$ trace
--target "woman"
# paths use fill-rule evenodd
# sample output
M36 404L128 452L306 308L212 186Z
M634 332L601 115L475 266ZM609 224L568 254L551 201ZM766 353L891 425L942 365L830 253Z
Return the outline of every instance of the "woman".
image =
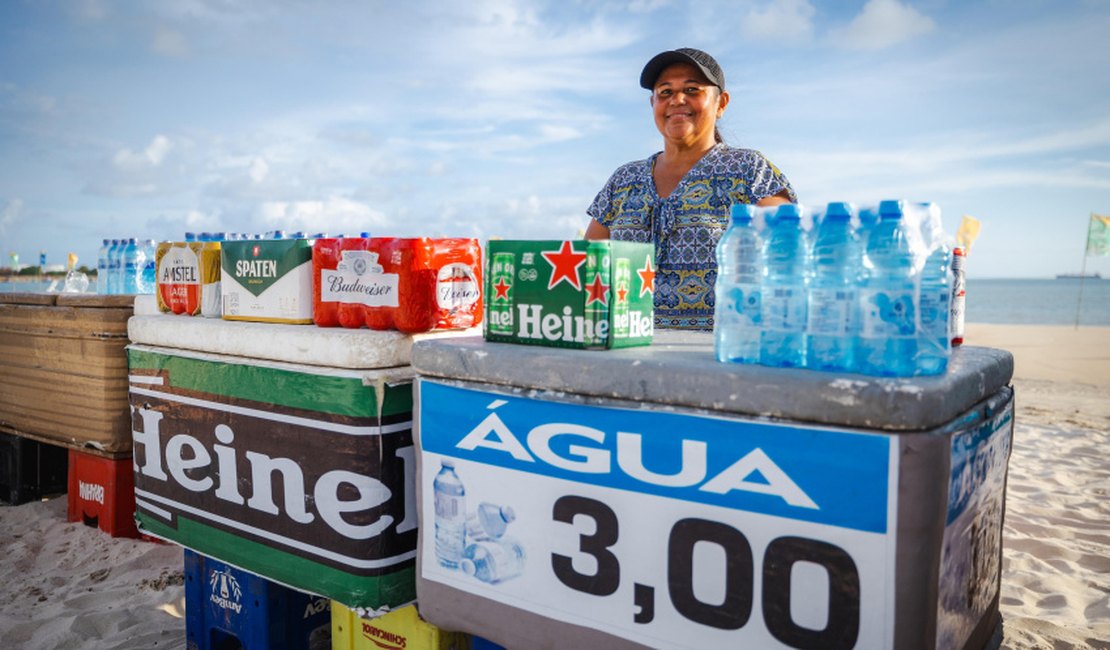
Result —
M721 68L711 56L697 49L683 48L658 54L643 69L639 85L653 92L650 99L657 128L663 136L664 149L645 160L628 163L617 169L587 211L592 219L585 233L587 239L613 239L652 243L656 246L655 326L668 328L712 329L716 270L715 248L728 223L732 203L754 203L764 207L798 200L785 176L757 151L725 145L715 125L730 103Z

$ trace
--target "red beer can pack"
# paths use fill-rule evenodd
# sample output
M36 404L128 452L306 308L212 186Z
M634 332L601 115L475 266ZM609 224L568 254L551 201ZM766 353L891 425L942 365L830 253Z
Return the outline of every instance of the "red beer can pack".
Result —
M367 240L318 240L319 254L314 249L314 316L318 326L368 327L378 330L394 329L407 333L427 332L436 329L468 328L480 324L483 313L481 247L476 239L396 238L374 237Z

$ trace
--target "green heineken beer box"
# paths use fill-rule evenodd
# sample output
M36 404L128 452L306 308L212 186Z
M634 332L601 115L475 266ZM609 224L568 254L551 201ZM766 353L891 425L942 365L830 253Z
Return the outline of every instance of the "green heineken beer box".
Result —
M587 349L607 349L650 345L653 337L653 302L655 285L654 248L650 244L616 241L524 241L490 240L486 257L486 317L484 321L484 336L488 341Z
M379 611L403 606L415 600L415 555L418 519L414 490L415 458L412 435L412 373L409 367L373 370L345 370L132 344L128 349L136 518L141 531L290 587L341 602L348 607Z
M313 306L312 265L312 241L304 239L283 239L279 240L248 240L223 242L221 253L222 277L221 281L222 315L224 319L311 325Z

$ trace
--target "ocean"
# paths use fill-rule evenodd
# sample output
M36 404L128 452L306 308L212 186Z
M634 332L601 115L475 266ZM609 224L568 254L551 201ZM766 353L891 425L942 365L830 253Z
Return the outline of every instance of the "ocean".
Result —
M1089 279L1082 281L1075 279L973 279L967 281L966 311L965 321L975 323L1071 325L1076 324L1077 310L1080 325L1110 326L1110 279ZM0 293L14 291L45 291L51 282L0 282ZM1082 299L1080 303L1080 287L1082 283Z

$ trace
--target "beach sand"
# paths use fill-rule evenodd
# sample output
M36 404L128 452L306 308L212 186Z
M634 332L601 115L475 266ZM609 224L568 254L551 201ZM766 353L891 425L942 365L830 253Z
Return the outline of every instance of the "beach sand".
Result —
M1016 422L1007 493L1001 604L1004 626L1002 648L1110 648L1110 460L1110 328L968 324L966 343L1008 349L1015 355ZM107 649L184 648L185 631L181 548L138 540L113 539L99 530L65 522L66 502L63 497L0 510L0 648L42 649L69 648Z

